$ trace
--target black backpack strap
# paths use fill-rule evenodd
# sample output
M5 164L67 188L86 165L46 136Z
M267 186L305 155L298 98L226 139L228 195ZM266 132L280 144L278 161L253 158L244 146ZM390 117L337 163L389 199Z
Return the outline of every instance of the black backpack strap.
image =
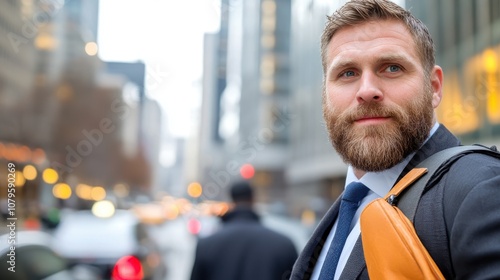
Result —
M402 193L398 198L397 207L413 222L417 207L421 196L429 182L433 182L440 179L449 169L454 162L463 156L472 153L480 153L500 158L500 154L494 146L490 148L480 145L474 144L476 145L459 146L446 149L436 153L423 161L416 168L427 168L427 172Z

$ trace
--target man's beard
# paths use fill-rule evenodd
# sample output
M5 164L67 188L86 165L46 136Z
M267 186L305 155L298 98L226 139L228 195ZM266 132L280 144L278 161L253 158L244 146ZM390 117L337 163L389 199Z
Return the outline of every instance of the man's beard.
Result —
M323 99L323 112L331 142L344 161L357 169L369 172L378 172L392 167L402 161L405 157L419 149L428 136L433 123L432 93L429 84L418 98L414 100L404 107L396 106L383 106L376 102L371 102L360 105L356 108L345 111L336 115L326 104L325 95ZM354 121L365 116L382 116L391 118L385 123L374 125L355 125Z

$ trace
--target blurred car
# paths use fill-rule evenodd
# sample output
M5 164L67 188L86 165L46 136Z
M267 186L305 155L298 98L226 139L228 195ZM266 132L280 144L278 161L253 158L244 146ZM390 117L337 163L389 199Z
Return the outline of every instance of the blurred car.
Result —
M52 243L52 236L47 233L39 231L17 231L16 233L0 235L0 279L21 280L79 280L100 279L97 273L92 268L81 265L69 267L67 261L51 249Z
M152 238L146 225L140 222L133 212L125 210L117 210L111 217L105 218L96 217L91 211L84 211L63 212L59 225L54 231L54 237L56 241L55 250L70 261L70 265L81 264L90 265L99 269L101 275L104 279L125 280L129 279L140 280L156 280L165 279L167 271L166 265L158 245Z

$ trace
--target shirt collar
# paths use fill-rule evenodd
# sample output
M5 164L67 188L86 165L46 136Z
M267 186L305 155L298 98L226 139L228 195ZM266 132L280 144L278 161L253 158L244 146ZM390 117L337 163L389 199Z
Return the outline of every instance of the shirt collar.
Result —
M349 165L346 177L346 186L352 182L357 181L361 182L370 189L370 191L375 193L380 197L384 197L389 191L396 182L397 179L403 170L406 165L410 162L415 153L415 152L409 155L400 162L391 168L380 172L367 172L362 178L358 180L354 174L352 166ZM430 131L429 136L422 145L436 132L440 124L436 122Z

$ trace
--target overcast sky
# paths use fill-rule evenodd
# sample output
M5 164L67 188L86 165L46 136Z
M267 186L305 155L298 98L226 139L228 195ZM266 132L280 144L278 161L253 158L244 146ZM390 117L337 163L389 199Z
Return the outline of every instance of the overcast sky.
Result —
M98 41L100 58L105 61L125 61L129 62L141 60L146 63L148 73L146 77L146 94L159 102L167 118L169 131L175 136L185 137L192 133L194 113L200 105L201 97L203 34L207 32L216 32L218 29L220 2L216 0L185 0L181 1L167 0L100 0L99 24Z

